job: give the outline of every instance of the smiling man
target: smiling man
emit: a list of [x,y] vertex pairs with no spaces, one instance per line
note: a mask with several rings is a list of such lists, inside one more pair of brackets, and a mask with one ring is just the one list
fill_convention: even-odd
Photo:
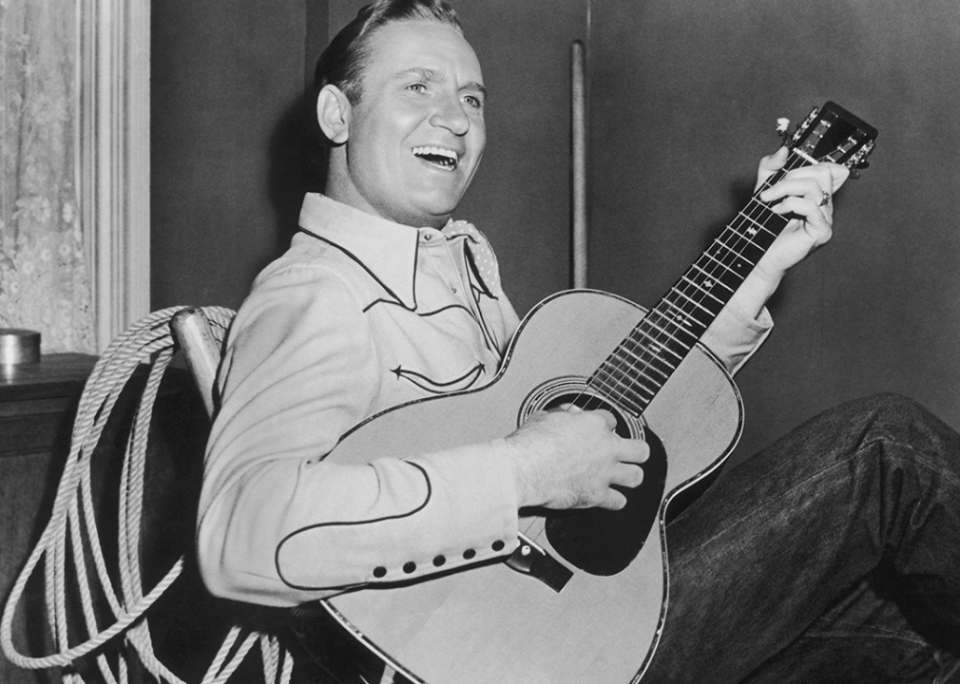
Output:
[[[443,228],[458,206],[480,163],[486,142],[484,119],[485,93],[480,65],[472,49],[458,32],[446,24],[437,22],[391,23],[378,30],[371,59],[363,73],[363,87],[354,104],[340,88],[329,84],[320,89],[317,106],[320,127],[334,146],[331,151],[326,195],[347,205],[405,225]],[[374,58],[378,55],[392,55],[390,60]]]
[[[265,605],[292,606],[363,586],[413,580],[502,558],[518,546],[518,510],[524,507],[621,509],[625,491],[641,484],[649,449],[642,440],[620,438],[607,411],[561,410],[535,414],[511,435],[427,453],[395,453],[396,441],[387,438],[359,463],[324,459],[344,434],[374,414],[409,401],[483,386],[495,378],[520,322],[501,286],[493,250],[477,228],[453,216],[483,156],[485,92],[481,67],[453,12],[442,0],[378,0],[339,33],[317,63],[317,120],[330,146],[326,193],[305,196],[298,233],[287,253],[259,274],[231,329],[219,378],[221,402],[208,445],[199,519],[198,556],[205,583],[218,596]],[[829,681],[871,681],[865,671],[927,682],[951,661],[907,622],[893,597],[919,606],[939,630],[960,626],[960,440],[949,428],[909,401],[885,395],[846,405],[821,416],[726,475],[670,526],[671,590],[666,629],[649,681],[827,681],[817,673],[843,674]],[[701,340],[730,372],[736,372],[764,340],[772,324],[764,305],[788,269],[831,238],[832,194],[845,182],[846,168],[819,164],[792,171],[761,195],[777,212],[794,217]],[[784,165],[783,150],[761,161],[759,183]],[[439,425],[403,425],[403,431],[431,431]]]

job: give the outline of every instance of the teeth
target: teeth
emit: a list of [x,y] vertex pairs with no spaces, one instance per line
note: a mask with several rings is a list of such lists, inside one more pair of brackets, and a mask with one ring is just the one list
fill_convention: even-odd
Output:
[[431,156],[440,157],[446,160],[451,164],[455,164],[459,162],[459,157],[458,153],[452,150],[431,146],[420,146],[413,148],[413,153],[418,156]]

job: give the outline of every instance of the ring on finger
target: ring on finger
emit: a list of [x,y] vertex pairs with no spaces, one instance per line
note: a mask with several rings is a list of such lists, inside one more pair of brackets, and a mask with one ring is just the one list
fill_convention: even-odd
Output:
[[825,206],[829,202],[831,198],[831,194],[825,191],[821,190],[821,196],[818,202],[818,206]]

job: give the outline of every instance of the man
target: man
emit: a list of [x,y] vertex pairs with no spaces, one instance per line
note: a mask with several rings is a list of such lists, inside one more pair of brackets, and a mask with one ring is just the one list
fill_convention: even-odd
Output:
[[[292,606],[363,585],[419,578],[504,556],[516,547],[519,508],[621,508],[626,500],[620,490],[641,484],[648,445],[615,435],[610,413],[572,409],[536,414],[512,434],[435,453],[392,458],[389,442],[365,464],[324,461],[343,434],[371,415],[406,401],[481,386],[493,379],[519,320],[501,287],[490,245],[474,227],[452,217],[483,155],[485,93],[480,66],[452,11],[439,0],[379,0],[339,34],[317,64],[317,118],[330,145],[326,194],[305,197],[299,233],[287,254],[260,273],[232,328],[220,376],[222,402],[209,443],[199,520],[198,549],[203,577],[213,594],[273,606]],[[960,471],[958,438],[946,426],[907,401],[883,396],[831,411],[731,473],[670,526],[671,598],[666,630],[648,681],[778,681],[841,672],[837,681],[869,681],[868,667],[882,672],[890,655],[904,681],[930,681],[947,656],[910,627],[898,606],[912,601],[935,632],[960,625]],[[761,345],[772,323],[763,306],[788,269],[831,238],[832,196],[848,176],[841,166],[820,164],[793,171],[761,195],[780,214],[795,216],[702,339],[732,372]],[[836,635],[884,636],[882,650],[870,643],[838,660]],[[783,149],[760,163],[760,183],[785,164]]]

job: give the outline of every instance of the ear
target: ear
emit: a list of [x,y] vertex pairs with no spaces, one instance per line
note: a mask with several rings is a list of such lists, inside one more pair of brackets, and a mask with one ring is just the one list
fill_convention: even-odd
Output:
[[349,126],[351,111],[351,105],[345,94],[336,86],[329,84],[320,89],[317,100],[317,114],[319,125],[325,136],[334,144],[343,144],[349,137]]

